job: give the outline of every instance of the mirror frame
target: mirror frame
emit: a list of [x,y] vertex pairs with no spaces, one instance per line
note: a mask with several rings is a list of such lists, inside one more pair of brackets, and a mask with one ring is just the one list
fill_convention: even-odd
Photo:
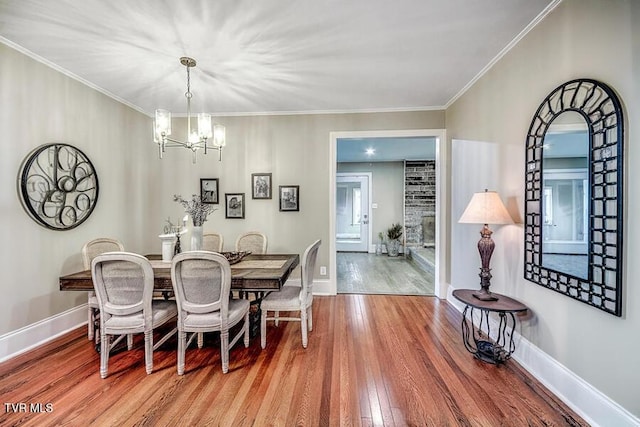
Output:
[[[576,79],[562,84],[552,91],[540,105],[533,118],[527,135],[525,173],[524,278],[539,285],[563,294],[616,316],[622,316],[623,193],[623,167],[624,125],[621,104],[615,92],[606,84],[590,79]],[[580,278],[542,266],[542,242],[543,148],[545,136],[550,125],[556,117],[567,111],[575,111],[584,118],[588,126],[589,142],[589,182],[588,279]]]

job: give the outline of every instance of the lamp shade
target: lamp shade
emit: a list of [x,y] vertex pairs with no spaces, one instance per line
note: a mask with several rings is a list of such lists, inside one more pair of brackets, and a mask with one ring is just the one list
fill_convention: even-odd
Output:
[[485,190],[484,192],[475,193],[458,222],[461,223],[484,224],[512,224],[513,220],[502,202],[497,192]]

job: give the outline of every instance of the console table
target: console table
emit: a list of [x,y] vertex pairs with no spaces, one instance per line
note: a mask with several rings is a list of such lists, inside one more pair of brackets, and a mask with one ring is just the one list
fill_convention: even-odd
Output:
[[[462,335],[464,344],[467,350],[480,360],[488,363],[497,364],[503,363],[508,360],[515,349],[513,335],[516,323],[516,314],[525,312],[529,309],[523,304],[509,297],[499,294],[491,293],[499,299],[495,301],[484,301],[472,296],[477,290],[459,289],[452,292],[455,298],[465,304],[462,322]],[[494,342],[490,339],[491,327],[489,317],[490,313],[495,313],[499,316],[498,334]],[[474,329],[473,320],[475,310],[479,310],[479,327]]]

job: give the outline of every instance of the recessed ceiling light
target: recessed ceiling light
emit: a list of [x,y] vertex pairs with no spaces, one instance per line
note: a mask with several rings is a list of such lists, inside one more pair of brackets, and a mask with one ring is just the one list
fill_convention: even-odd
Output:
[[369,156],[371,156],[375,154],[375,149],[371,148],[367,148],[366,150],[366,154]]

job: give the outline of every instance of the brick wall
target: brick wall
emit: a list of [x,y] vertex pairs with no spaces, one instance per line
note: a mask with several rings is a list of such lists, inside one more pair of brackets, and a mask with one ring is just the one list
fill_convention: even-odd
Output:
[[[407,246],[421,246],[425,243],[430,244],[434,243],[435,230],[434,226],[436,194],[436,181],[435,160],[414,160],[405,162],[405,237]],[[423,223],[429,229],[423,230]]]

